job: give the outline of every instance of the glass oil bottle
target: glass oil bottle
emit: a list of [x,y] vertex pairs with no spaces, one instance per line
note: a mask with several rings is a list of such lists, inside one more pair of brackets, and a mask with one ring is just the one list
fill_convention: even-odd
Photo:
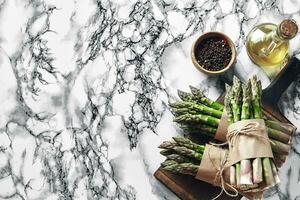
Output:
[[287,63],[289,59],[289,40],[293,38],[297,34],[298,30],[298,26],[294,20],[287,19],[282,21],[279,25],[277,25],[270,23],[266,23],[260,24],[254,27],[250,32],[247,37],[246,47],[248,54],[252,61],[263,69],[270,78],[274,78]]

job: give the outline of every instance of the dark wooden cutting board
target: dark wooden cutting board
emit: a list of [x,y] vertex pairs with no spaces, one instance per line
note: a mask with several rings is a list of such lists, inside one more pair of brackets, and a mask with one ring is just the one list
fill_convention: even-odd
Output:
[[[216,196],[220,191],[220,187],[215,187],[205,182],[198,180],[191,176],[185,175],[174,174],[159,168],[153,175],[160,181],[168,188],[176,194],[180,199],[187,200],[210,200]],[[266,89],[264,89],[263,94],[262,100],[263,104],[264,112],[267,117],[271,119],[283,122],[290,123],[280,112],[277,106],[277,103],[280,98],[282,94],[288,87],[297,77],[298,74],[300,74],[300,62],[297,58],[292,58],[290,62],[280,73]],[[195,142],[200,144],[204,144],[208,142],[208,140],[198,137],[194,135],[190,135],[189,138]],[[224,194],[218,199],[223,200],[232,200],[239,199],[243,196],[240,196],[233,198]],[[222,102],[223,100],[223,96],[217,101]]]

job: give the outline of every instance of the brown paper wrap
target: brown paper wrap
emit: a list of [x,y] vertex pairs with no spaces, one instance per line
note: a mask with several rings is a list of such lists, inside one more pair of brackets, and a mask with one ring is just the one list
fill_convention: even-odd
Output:
[[227,139],[229,144],[229,165],[232,165],[242,160],[254,158],[261,158],[266,157],[273,158],[273,155],[266,128],[265,124],[263,119],[252,119],[248,120],[245,120],[237,122],[233,124],[228,127]]
[[[234,197],[238,196],[238,191],[232,186],[228,183],[229,177],[230,176],[229,169],[227,166],[228,150],[222,149],[222,148],[207,144],[204,151],[198,171],[195,178],[210,183],[215,186],[219,186],[223,189],[220,192],[213,200],[218,199],[222,194],[224,192],[229,196]],[[228,190],[232,190],[234,192],[229,192]]]
[[226,136],[228,125],[227,118],[227,114],[225,110],[224,110],[221,117],[220,122],[219,124],[214,138],[217,140],[225,142],[226,140]]
[[[226,137],[228,125],[227,119],[227,115],[225,109],[221,117],[220,122],[215,135],[214,138],[219,141],[224,142],[226,142],[227,141]],[[288,129],[292,130],[291,133],[290,139],[288,143],[285,145],[290,145],[292,137],[296,130],[296,127],[288,123],[287,123],[276,121],[277,125],[278,123],[277,129],[281,131],[285,131],[285,129]],[[280,155],[276,154],[275,156],[274,154],[274,161],[277,167],[281,167],[284,163],[286,161],[287,155]]]
[[[227,156],[228,150],[208,144],[206,144],[202,159],[197,173],[196,178],[197,179],[210,183],[217,186],[220,186],[220,179],[216,178],[216,177],[224,160],[227,164]],[[230,177],[224,177],[225,181],[230,179],[228,178]],[[226,174],[228,173],[223,173]]]
[[[228,155],[228,150],[208,144],[207,144],[204,151],[200,166],[199,165],[198,171],[195,177],[195,178],[209,183],[213,185],[218,186],[222,189],[221,178],[220,176],[223,176],[223,180],[224,182],[223,187],[227,190],[232,190],[232,187],[228,186],[230,173],[229,170],[229,165],[227,157]],[[246,193],[242,191],[237,189],[238,192],[250,199],[255,199],[259,198],[260,199],[262,195],[262,191],[256,192],[246,192]],[[221,168],[224,168],[223,174],[219,174]],[[228,194],[235,197],[235,194],[231,192]],[[219,195],[214,198],[216,199]]]

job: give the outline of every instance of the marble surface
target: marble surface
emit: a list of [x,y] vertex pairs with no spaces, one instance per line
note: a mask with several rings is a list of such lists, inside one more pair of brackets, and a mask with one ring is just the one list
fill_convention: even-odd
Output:
[[[231,0],[181,0],[145,0],[141,1],[117,0],[0,0],[0,7],[0,157],[0,199],[48,199],[148,199],[178,199],[154,178],[153,174],[163,159],[157,147],[162,141],[183,133],[172,121],[172,115],[167,105],[171,101],[177,100],[176,89],[187,90],[190,84],[202,88],[210,98],[215,99],[223,92],[224,79],[217,77],[209,77],[195,69],[190,58],[191,45],[197,36],[206,31],[220,31],[229,35],[235,43],[238,51],[237,63],[231,74],[235,74],[244,80],[257,73],[266,87],[269,82],[260,69],[253,65],[247,56],[244,46],[246,36],[253,25],[262,22],[272,22],[276,23],[285,18],[294,18],[300,25],[300,2],[296,0],[249,0],[245,1]],[[279,170],[282,181],[279,187],[265,194],[266,199],[300,200],[300,136],[296,135],[293,141],[293,148],[287,163]],[[279,104],[284,115],[300,129],[300,79],[298,79],[283,96]],[[300,33],[291,44],[291,53],[300,56]]]

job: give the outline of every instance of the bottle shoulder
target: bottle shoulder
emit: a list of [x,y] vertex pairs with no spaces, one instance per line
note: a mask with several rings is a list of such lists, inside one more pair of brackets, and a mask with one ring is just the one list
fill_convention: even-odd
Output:
[[247,37],[248,39],[250,38],[254,38],[263,37],[267,34],[271,32],[276,30],[277,29],[277,25],[276,24],[268,23],[262,23],[264,24],[259,24],[252,28],[249,33]]

